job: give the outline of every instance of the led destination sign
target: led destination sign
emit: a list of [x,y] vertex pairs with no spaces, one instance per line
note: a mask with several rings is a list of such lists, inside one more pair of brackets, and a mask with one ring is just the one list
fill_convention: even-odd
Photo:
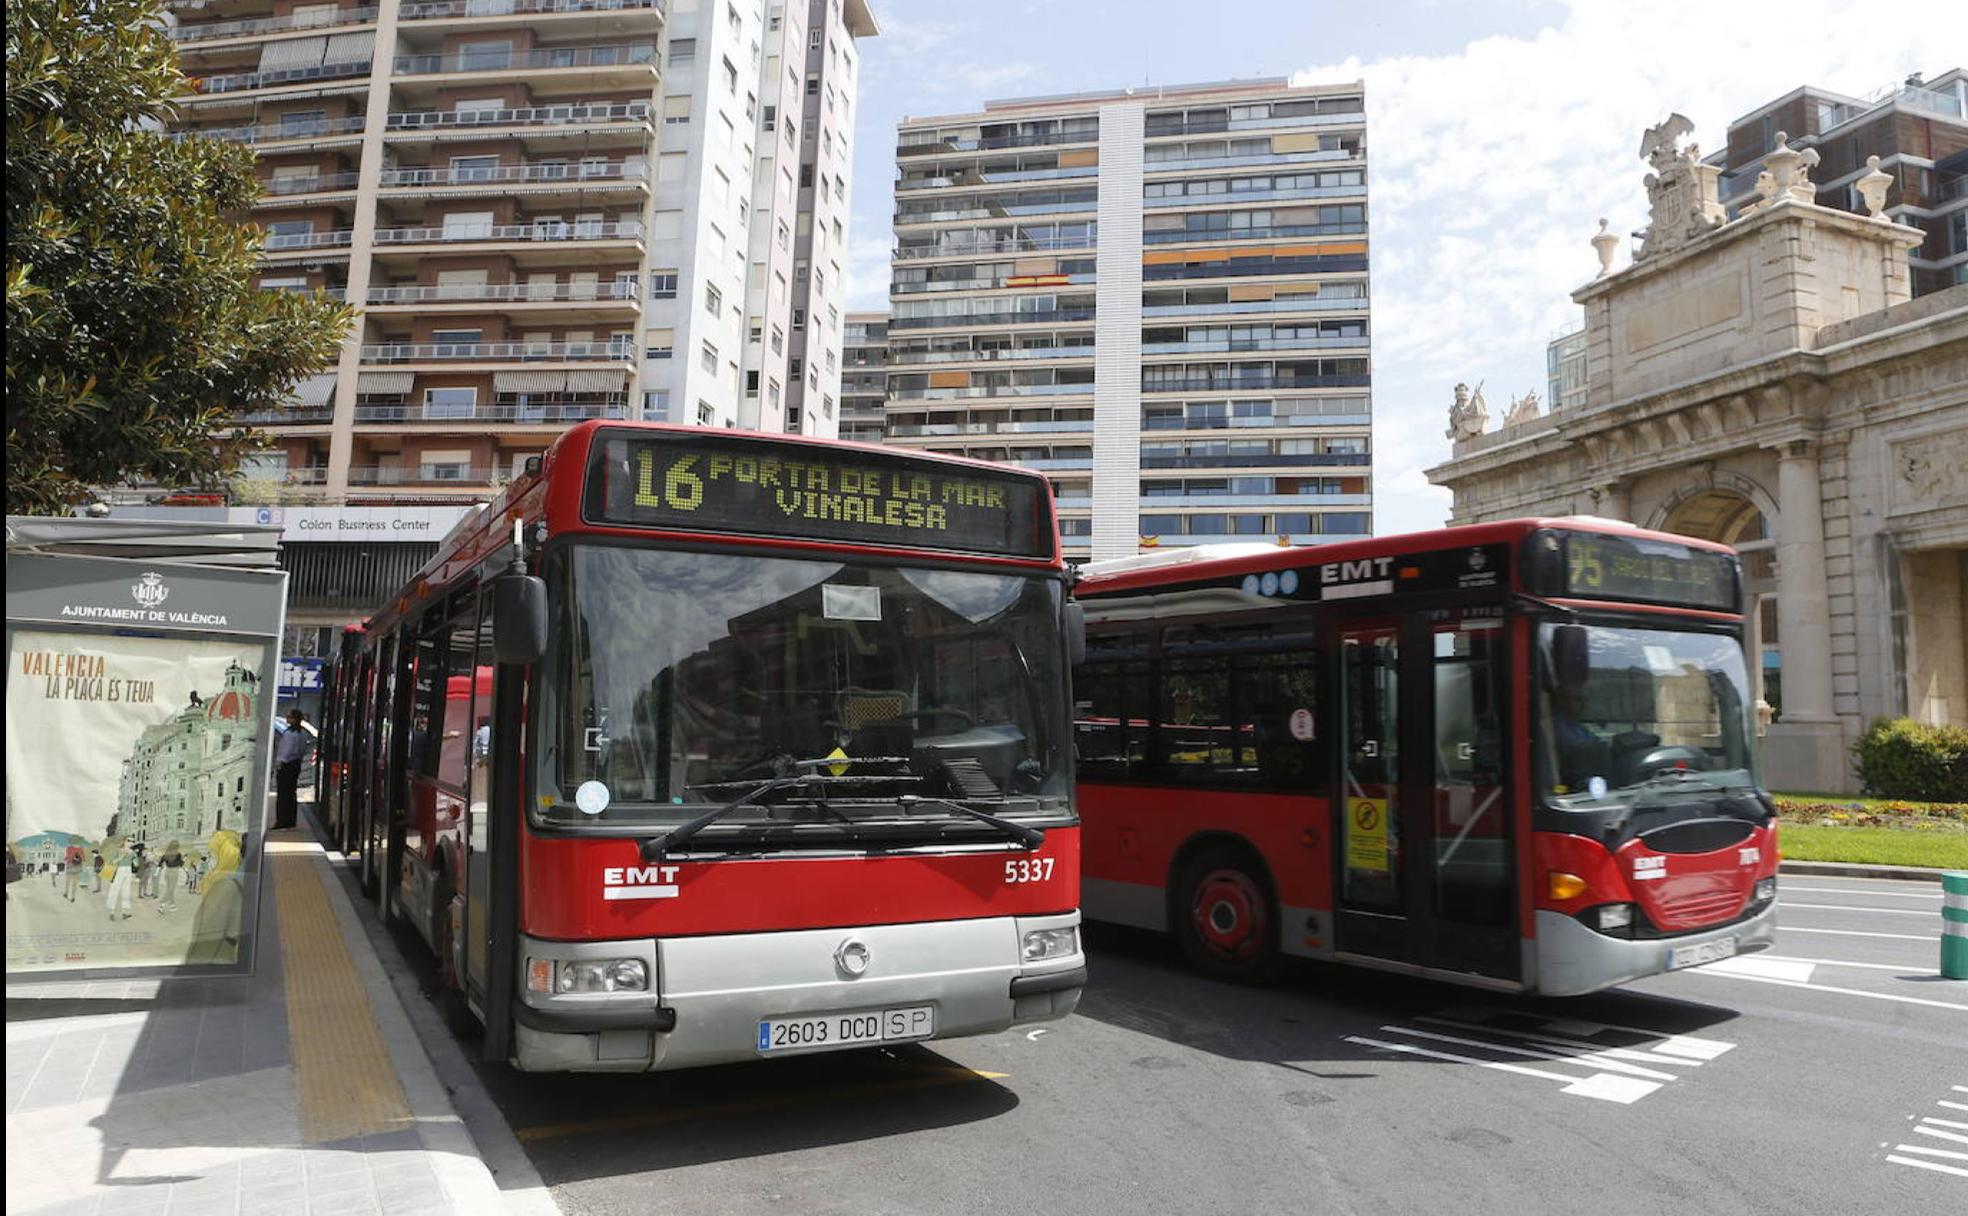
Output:
[[1651,539],[1594,534],[1564,533],[1563,594],[1598,599],[1643,601],[1728,611],[1738,609],[1736,560],[1732,555]]
[[1039,479],[892,455],[811,445],[659,433],[604,432],[596,441],[586,498],[586,515],[590,522],[709,532],[798,537],[846,542],[1043,558],[1053,555],[1053,537],[1044,483]]

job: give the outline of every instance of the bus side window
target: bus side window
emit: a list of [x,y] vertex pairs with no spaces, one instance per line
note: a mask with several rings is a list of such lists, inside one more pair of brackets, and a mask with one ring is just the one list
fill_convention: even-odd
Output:
[[475,599],[468,599],[459,613],[448,622],[445,631],[447,637],[442,725],[436,751],[435,775],[438,781],[461,792],[465,789],[473,729],[471,719],[477,628]]
[[443,655],[443,634],[439,632],[419,636],[413,645],[412,698],[407,760],[407,769],[412,775],[435,777],[437,735],[441,729],[446,683]]
[[1322,750],[1316,682],[1317,656],[1313,638],[1308,634],[1272,638],[1273,649],[1240,658],[1235,685],[1254,731],[1256,758],[1256,783],[1269,792],[1294,793],[1316,789],[1323,781]]
[[1145,634],[1136,630],[1122,633],[1101,633],[1090,637],[1088,658],[1075,674],[1074,685],[1076,699],[1075,728],[1079,773],[1093,779],[1131,779],[1145,776],[1153,697]]

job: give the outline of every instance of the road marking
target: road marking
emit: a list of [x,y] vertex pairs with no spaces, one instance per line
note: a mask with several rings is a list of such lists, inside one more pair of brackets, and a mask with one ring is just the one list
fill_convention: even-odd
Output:
[[1026,1037],[1028,1041],[1036,1042],[1039,1037],[1048,1033],[1048,1029],[1044,1028],[1038,1028],[1027,1033]]
[[[1571,1046],[1617,1058],[1647,1064],[1685,1064],[1698,1065],[1713,1055],[1693,1055],[1686,1053],[1655,1054],[1646,1050],[1581,1042],[1578,1037],[1568,1038],[1522,1031],[1478,1021],[1470,1022],[1425,1015],[1417,1017],[1417,1021],[1510,1036],[1528,1041],[1563,1046]],[[1732,1044],[1716,1044],[1720,1049],[1712,1054],[1718,1055],[1730,1048]],[[1652,1045],[1657,1050],[1666,1052],[1663,1045]]]
[[1911,1129],[1917,1134],[1922,1134],[1968,1145],[1968,1136],[1953,1132],[1929,1128],[1922,1124]]
[[1815,991],[1833,993],[1968,1012],[1968,1005],[1939,1001],[1923,998],[1794,981],[1768,976],[1761,976],[1725,971],[1713,970],[1712,966],[1688,968],[1683,974],[1707,975],[1787,986]]
[[1707,968],[1750,977],[1771,977],[1800,982],[1808,982],[1818,965],[1811,962],[1755,955],[1726,958],[1707,964]]
[[1903,1144],[1895,1146],[1895,1151],[1913,1153],[1950,1159],[1968,1161],[1968,1152],[1932,1148],[1924,1146]]
[[908,1090],[1007,1078],[1005,1073],[954,1067],[939,1067],[908,1070],[919,1075],[906,1075],[898,1079],[832,1089],[819,1093],[803,1093],[707,1107],[684,1107],[595,1120],[513,1129],[517,1140],[526,1141],[549,1139],[576,1135],[638,1129],[683,1121],[723,1116],[756,1114],[800,1105],[823,1098],[830,1103],[846,1098],[880,1095]]
[[1570,1051],[1559,1051],[1510,1045],[1438,1033],[1410,1027],[1382,1026],[1381,1031],[1410,1035],[1467,1046],[1481,1047],[1496,1051],[1538,1059],[1566,1061],[1582,1061],[1610,1071],[1661,1081],[1676,1080],[1676,1075],[1610,1059],[1605,1055],[1583,1047]]
[[1917,1167],[1968,1178],[1968,1169],[1957,1168],[1939,1163],[1889,1154],[1885,1159],[1889,1162],[1901,1165]]
[[1733,1049],[1733,1043],[1680,1034],[1663,1035],[1661,1031],[1617,1024],[1559,1019],[1552,1019],[1541,1023],[1545,1029],[1558,1033],[1570,1033],[1586,1038],[1609,1029],[1660,1040],[1647,1045],[1650,1051],[1702,1061],[1713,1059]]
[[1930,1116],[1926,1116],[1921,1118],[1921,1123],[1966,1130],[1968,1130],[1968,1122],[1946,1120]]
[[1629,1104],[1661,1087],[1659,1083],[1600,1072],[1583,1078],[1513,1064],[1358,1036],[1346,1036],[1347,1042],[1404,1053],[1446,1060],[1563,1083],[1563,1093]]
[[[1942,1107],[1959,1110],[1968,1111],[1968,1104],[1951,1102],[1943,1100],[1937,1103]],[[1963,1087],[1953,1087],[1960,1090]]]
[[1780,927],[1780,932],[1789,933],[1810,933],[1871,938],[1918,941],[1931,943],[1938,939],[1933,935],[1915,935],[1817,928],[1807,928],[1785,924]]
[[1866,912],[1878,914],[1892,914],[1931,917],[1934,912],[1924,909],[1878,908],[1854,905],[1841,905],[1783,900],[1780,905],[1785,910],[1801,908],[1855,912]]
[[1891,971],[1905,973],[1911,972],[1924,974],[1921,964],[1885,964],[1823,958],[1813,958],[1761,954],[1753,956],[1742,956],[1773,961],[1784,961]]
[[1937,891],[1880,891],[1784,885],[1780,891],[1833,894],[1853,896],[1873,896],[1916,899],[1941,899],[1941,893]]

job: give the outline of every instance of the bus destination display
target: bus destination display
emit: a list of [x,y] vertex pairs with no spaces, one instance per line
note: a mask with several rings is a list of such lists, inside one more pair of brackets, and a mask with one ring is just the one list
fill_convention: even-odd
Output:
[[797,444],[673,435],[604,433],[596,441],[585,510],[590,522],[727,533],[796,536],[837,541],[1042,558],[1052,555],[1053,540],[1042,481],[892,455]]
[[1564,585],[1567,594],[1589,598],[1657,602],[1728,611],[1737,611],[1737,582],[1733,558],[1726,554],[1669,543],[1636,538],[1572,533],[1565,536]]

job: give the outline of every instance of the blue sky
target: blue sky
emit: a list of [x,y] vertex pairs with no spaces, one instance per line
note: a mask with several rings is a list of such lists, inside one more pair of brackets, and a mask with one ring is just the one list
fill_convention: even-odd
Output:
[[1968,6],[1944,0],[1909,0],[1887,7],[1828,0],[1761,1],[1494,0],[1490,2],[1273,0],[981,3],[977,0],[872,0],[884,33],[863,43],[848,284],[851,308],[885,308],[896,123],[904,116],[968,112],[992,99],[1118,87],[1270,76],[1367,82],[1374,333],[1377,532],[1437,527],[1448,512],[1448,495],[1427,485],[1421,470],[1446,458],[1445,415],[1455,381],[1483,382],[1494,420],[1512,395],[1544,387],[1544,341],[1576,316],[1567,294],[1597,270],[1588,241],[1602,215],[1621,233],[1645,226],[1641,131],[1677,109],[1695,122],[1701,146],[1718,147],[1728,121],[1807,82],[1862,97],[1919,70],[1935,76],[1968,54]]

